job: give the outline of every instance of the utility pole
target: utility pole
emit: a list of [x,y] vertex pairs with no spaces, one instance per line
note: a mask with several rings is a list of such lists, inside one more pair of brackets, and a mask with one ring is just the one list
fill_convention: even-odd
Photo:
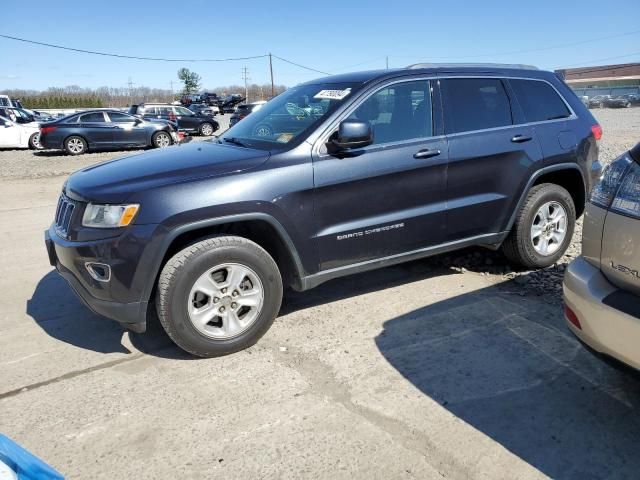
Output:
[[128,80],[128,87],[130,100],[130,104],[133,104],[133,88],[134,82],[133,84],[132,79],[129,75]]
[[272,59],[272,55],[273,54],[269,53],[269,64],[270,68],[271,86],[271,97],[272,99],[275,95],[274,83],[273,74]]
[[244,80],[245,90],[245,102],[249,103],[248,102],[248,82],[249,78],[248,73],[248,68],[245,66],[242,70],[242,79]]
[[386,69],[389,69],[389,58],[390,57],[386,56]]

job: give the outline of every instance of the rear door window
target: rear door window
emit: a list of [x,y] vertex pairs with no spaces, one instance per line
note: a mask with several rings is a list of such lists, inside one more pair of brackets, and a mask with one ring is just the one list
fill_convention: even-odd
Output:
[[136,119],[135,118],[130,116],[123,113],[113,112],[108,112],[108,116],[109,116],[111,122],[118,123],[135,123]]
[[487,129],[512,125],[512,116],[510,102],[501,79],[492,78],[453,78],[440,80],[445,114],[445,130],[447,134]]
[[83,115],[80,116],[79,122],[84,123],[104,123],[105,121],[104,114],[101,112],[92,112],[94,113],[90,113]]
[[510,79],[509,81],[516,95],[518,101],[523,111],[526,122],[537,122],[565,118],[569,117],[571,113],[565,103],[554,88],[544,81],[517,79]]

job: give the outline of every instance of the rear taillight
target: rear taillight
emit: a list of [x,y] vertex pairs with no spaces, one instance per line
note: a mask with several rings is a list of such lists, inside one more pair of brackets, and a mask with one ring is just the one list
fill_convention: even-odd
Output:
[[633,162],[629,157],[627,153],[617,159],[605,168],[603,174],[595,185],[591,193],[590,202],[595,205],[608,209],[613,201],[624,177],[630,166]]
[[48,134],[53,132],[58,128],[54,126],[45,126],[40,128],[40,133],[43,134]]
[[580,322],[576,314],[575,313],[569,306],[565,305],[564,308],[564,313],[567,320],[577,328],[581,330],[582,330]]
[[624,175],[620,186],[611,204],[610,211],[629,216],[635,218],[640,218],[640,164],[632,162],[631,166]]
[[600,140],[601,139],[603,134],[603,130],[601,126],[598,124],[593,124],[591,128],[592,133],[596,141]]

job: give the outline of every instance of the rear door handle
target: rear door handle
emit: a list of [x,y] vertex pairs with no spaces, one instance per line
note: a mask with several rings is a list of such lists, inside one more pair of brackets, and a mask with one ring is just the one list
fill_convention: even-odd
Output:
[[516,136],[512,137],[511,142],[516,143],[523,143],[532,140],[532,137],[528,136],[520,135],[514,135]]
[[417,152],[413,155],[414,158],[419,159],[425,159],[437,156],[441,154],[441,151],[437,149],[424,149]]

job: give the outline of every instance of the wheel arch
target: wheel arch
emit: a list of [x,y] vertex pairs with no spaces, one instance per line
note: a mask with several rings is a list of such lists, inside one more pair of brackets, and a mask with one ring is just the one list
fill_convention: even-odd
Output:
[[274,218],[267,214],[255,213],[206,220],[184,225],[172,230],[164,240],[163,245],[158,254],[150,276],[153,280],[145,292],[142,300],[150,302],[154,295],[158,278],[165,263],[176,253],[191,244],[215,235],[235,235],[243,237],[255,242],[267,251],[274,258],[283,278],[283,284],[300,291],[303,287],[302,279],[305,275],[304,268],[295,245],[282,225]]
[[531,188],[542,183],[550,183],[558,185],[564,188],[571,194],[576,210],[576,218],[579,218],[584,212],[587,197],[586,186],[586,182],[582,171],[578,165],[573,163],[564,163],[543,168],[535,172],[530,178],[526,186],[521,193],[517,206],[512,213],[507,226],[506,231],[510,231],[515,223],[515,220],[523,205]]

